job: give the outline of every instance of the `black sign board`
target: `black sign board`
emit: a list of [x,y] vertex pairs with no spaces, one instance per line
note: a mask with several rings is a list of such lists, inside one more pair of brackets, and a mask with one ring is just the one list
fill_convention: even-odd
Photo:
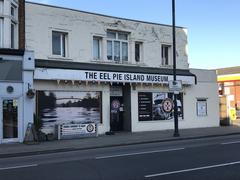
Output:
[[150,92],[139,92],[138,95],[138,107],[139,121],[151,121],[152,119],[152,93]]

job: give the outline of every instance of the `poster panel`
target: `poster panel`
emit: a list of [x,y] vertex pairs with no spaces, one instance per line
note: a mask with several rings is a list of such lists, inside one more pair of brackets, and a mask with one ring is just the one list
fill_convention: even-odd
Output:
[[80,92],[58,91],[37,91],[36,104],[37,116],[41,118],[42,122],[42,126],[41,131],[47,134],[50,133],[54,133],[55,126],[59,124],[71,124],[88,123],[92,122],[97,123],[101,123],[101,92]]
[[197,116],[207,116],[207,101],[205,100],[198,100],[197,103]]
[[[139,121],[148,121],[167,120],[173,120],[174,116],[174,112],[168,112],[164,111],[163,106],[163,104],[164,100],[169,99],[167,98],[173,99],[173,93],[165,92],[139,92],[138,95],[138,100],[139,104],[138,111],[139,117]],[[177,97],[178,115],[179,119],[183,119],[183,98],[182,93],[181,93],[177,95]]]

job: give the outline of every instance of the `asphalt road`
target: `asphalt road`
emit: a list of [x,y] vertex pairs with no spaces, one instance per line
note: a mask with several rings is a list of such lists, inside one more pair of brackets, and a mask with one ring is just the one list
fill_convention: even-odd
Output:
[[6,158],[0,158],[0,180],[87,180],[146,180],[150,179],[172,180],[176,179],[185,180],[210,180],[214,179],[221,180],[240,180],[240,135],[234,136],[230,136],[192,140],[170,142],[146,144],[108,148],[78,151],[40,155]]

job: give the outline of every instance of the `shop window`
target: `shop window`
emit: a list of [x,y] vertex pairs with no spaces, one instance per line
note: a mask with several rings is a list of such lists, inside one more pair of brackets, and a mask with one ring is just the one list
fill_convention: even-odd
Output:
[[197,109],[197,116],[207,116],[207,99],[197,99],[197,105],[196,103]]
[[53,31],[52,34],[52,53],[53,55],[57,55],[62,57],[66,57],[66,48],[67,42],[66,44],[67,40],[67,33],[63,32],[61,32]]
[[18,101],[15,99],[6,99],[8,100],[3,100],[3,105],[2,103],[3,111],[3,138],[5,139],[14,138],[18,138]]
[[102,38],[100,37],[93,37],[93,59],[96,60],[100,60],[101,58],[101,48]]
[[170,60],[171,46],[167,45],[162,45],[161,48],[161,53],[162,65],[170,65]]
[[[138,95],[138,113],[139,121],[149,121],[168,120],[172,120],[174,119],[174,115],[173,111],[169,112],[164,111],[164,109],[163,105],[165,100],[170,98],[171,99],[173,100],[173,93],[161,92],[139,92]],[[178,116],[180,120],[183,119],[183,94],[181,93],[177,95]]]
[[218,89],[219,95],[224,95],[224,84],[223,83],[219,83],[218,85]]
[[109,31],[107,33],[107,59],[110,60],[114,60],[115,62],[119,62],[128,61],[128,34],[123,32],[119,32]]
[[140,42],[135,42],[135,60],[136,62],[140,62],[142,58],[142,43]]

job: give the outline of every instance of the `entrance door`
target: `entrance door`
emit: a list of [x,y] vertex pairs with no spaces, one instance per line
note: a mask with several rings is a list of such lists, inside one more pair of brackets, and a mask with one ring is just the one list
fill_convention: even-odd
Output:
[[111,109],[110,113],[111,111],[110,120],[110,125],[111,131],[122,131],[123,129],[123,111],[122,106],[123,102],[123,98],[119,96],[113,96],[111,97],[110,98]]
[[18,131],[18,100],[16,99],[4,99],[2,102],[2,135],[3,141],[8,142],[8,141],[13,142],[17,140],[19,132]]

